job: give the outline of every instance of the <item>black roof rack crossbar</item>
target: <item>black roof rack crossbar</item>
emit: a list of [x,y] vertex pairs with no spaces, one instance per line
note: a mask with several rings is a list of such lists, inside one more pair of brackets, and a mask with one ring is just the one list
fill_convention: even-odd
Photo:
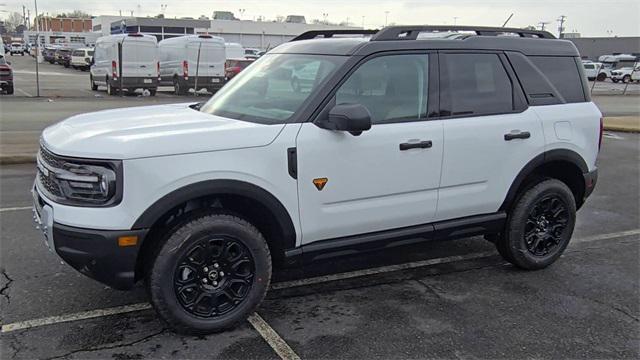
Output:
[[333,30],[313,30],[305,32],[301,34],[290,40],[291,41],[307,40],[317,38],[317,37],[330,38],[336,35],[371,35],[375,34],[379,32],[379,30],[357,29],[337,29]]
[[556,39],[553,35],[546,31],[520,29],[520,28],[489,27],[467,26],[453,26],[445,25],[437,26],[392,26],[384,28],[371,38],[372,41],[407,40],[416,40],[418,36],[421,32],[446,32],[469,31],[474,32],[478,35],[489,36],[495,36],[506,33],[516,34],[521,37],[552,39]]

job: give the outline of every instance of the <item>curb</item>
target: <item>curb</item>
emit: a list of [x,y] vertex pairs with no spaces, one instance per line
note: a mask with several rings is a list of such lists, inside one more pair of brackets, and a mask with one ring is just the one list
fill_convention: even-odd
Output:
[[604,128],[605,131],[612,131],[630,133],[640,133],[640,129],[638,128],[632,128],[621,126],[614,126],[608,125],[610,126],[605,125]]
[[36,156],[32,154],[20,154],[16,155],[0,155],[0,165],[12,165],[32,163],[36,163]]

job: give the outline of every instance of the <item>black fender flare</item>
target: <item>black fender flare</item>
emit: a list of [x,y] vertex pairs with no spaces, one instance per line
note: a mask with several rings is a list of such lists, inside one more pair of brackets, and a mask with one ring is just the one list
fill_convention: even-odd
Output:
[[207,196],[224,195],[237,195],[251,199],[260,203],[268,209],[274,216],[278,225],[282,230],[283,238],[278,240],[284,249],[295,248],[296,234],[294,225],[290,215],[284,206],[274,195],[260,187],[250,183],[236,180],[208,180],[191,184],[173,191],[167,194],[158,200],[145,210],[137,219],[132,227],[133,230],[144,229],[151,228],[166,212],[175,207],[188,201]]
[[524,166],[513,181],[500,208],[501,211],[506,211],[515,200],[519,189],[526,179],[539,167],[545,164],[556,161],[562,161],[571,163],[578,167],[583,174],[589,173],[588,167],[583,157],[574,151],[566,149],[554,149],[540,154],[535,157]]

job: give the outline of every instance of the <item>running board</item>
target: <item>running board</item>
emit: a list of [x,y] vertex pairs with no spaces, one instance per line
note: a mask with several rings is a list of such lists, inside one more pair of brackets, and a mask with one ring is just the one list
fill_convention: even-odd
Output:
[[490,233],[497,233],[503,230],[507,216],[505,212],[499,212],[491,214],[478,215],[433,223],[344,237],[318,241],[285,251],[286,265],[295,266],[315,261],[334,257],[350,255],[435,240],[454,239]]

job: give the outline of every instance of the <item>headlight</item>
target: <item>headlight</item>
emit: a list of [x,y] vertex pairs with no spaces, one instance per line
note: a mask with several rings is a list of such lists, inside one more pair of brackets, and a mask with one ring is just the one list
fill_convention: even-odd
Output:
[[117,161],[69,158],[53,154],[41,147],[37,160],[38,174],[38,188],[44,192],[46,196],[52,200],[63,204],[83,206],[114,206],[120,201],[122,191],[120,183],[121,179],[121,162]]

